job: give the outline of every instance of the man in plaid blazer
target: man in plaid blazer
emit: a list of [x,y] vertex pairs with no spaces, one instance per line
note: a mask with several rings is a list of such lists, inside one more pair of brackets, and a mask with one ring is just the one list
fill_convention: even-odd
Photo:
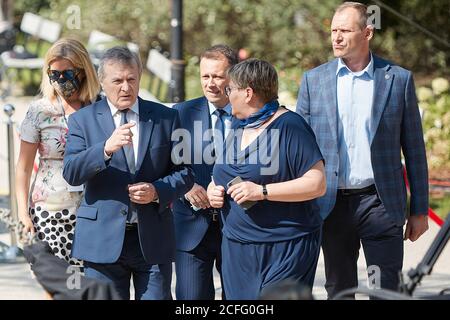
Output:
[[[353,2],[346,2],[337,8],[332,21],[332,42],[335,59],[305,73],[300,88],[296,111],[303,116],[313,129],[325,160],[327,179],[327,194],[318,200],[324,222],[322,246],[325,262],[327,292],[330,299],[342,290],[358,286],[357,263],[360,245],[362,244],[368,268],[369,284],[396,291],[403,260],[403,240],[416,241],[428,228],[428,181],[427,164],[420,116],[411,72],[373,55],[369,48],[369,42],[373,36],[373,26],[367,24],[367,9],[365,5]],[[402,174],[401,152],[403,152],[411,188],[411,201],[408,215],[406,189]],[[403,235],[403,227],[407,216],[406,230]]]

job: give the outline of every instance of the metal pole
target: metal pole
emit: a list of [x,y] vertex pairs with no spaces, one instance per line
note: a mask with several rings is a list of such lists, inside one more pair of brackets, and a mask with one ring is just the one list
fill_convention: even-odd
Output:
[[[10,203],[11,217],[13,221],[17,222],[18,218],[17,205],[15,189],[15,168],[14,161],[15,163],[14,140],[14,123],[12,119],[15,109],[13,105],[9,104],[6,104],[3,109],[5,113],[8,117],[7,126],[8,161],[9,169],[9,187]],[[11,244],[4,254],[2,259],[8,261],[16,261],[21,252],[17,245],[17,239],[16,235],[15,230],[11,230]]]
[[436,262],[450,239],[450,212],[444,224],[441,228],[428,249],[425,255],[420,262],[416,268],[412,269],[408,272],[409,282],[407,283],[403,283],[401,287],[402,292],[412,296],[414,291],[416,287],[421,281],[424,276],[431,274],[433,268]]
[[[12,115],[14,114],[15,108],[10,103],[4,106],[4,110],[8,117],[7,126],[8,152],[9,179],[9,188],[10,200],[11,216],[16,222],[18,219],[17,205],[15,189],[15,162],[14,139],[14,134],[13,129],[14,123],[12,120]],[[11,232],[11,246],[17,246],[17,240],[15,232]]]
[[3,20],[8,22],[8,23],[12,24],[13,20],[13,4],[14,6],[13,0],[2,0],[2,8]]
[[170,101],[176,103],[184,101],[185,97],[185,89],[184,76],[185,62],[183,59],[183,34],[182,19],[183,15],[182,11],[183,5],[183,0],[172,0],[172,11],[171,28],[172,28],[171,45],[172,78],[169,88],[170,90]]

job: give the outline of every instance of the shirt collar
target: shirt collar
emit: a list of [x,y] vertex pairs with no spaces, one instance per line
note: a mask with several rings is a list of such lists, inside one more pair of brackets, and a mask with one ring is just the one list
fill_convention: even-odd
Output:
[[[107,102],[109,107],[111,111],[112,116],[115,116],[116,113],[119,112],[118,108],[117,108],[111,103],[109,99],[107,99]],[[138,115],[139,115],[139,106],[138,99],[136,99],[135,103],[132,105],[130,109],[135,113]]]
[[[218,108],[215,105],[208,101],[209,112],[211,116]],[[230,116],[231,114],[231,105],[229,102],[225,107],[221,108],[226,112],[227,116]]]
[[349,69],[341,58],[338,59],[338,66],[336,71],[336,75],[338,75],[341,71],[342,68],[343,70],[343,67],[346,72],[353,74],[357,76],[360,76],[366,73],[368,74],[370,78],[373,78],[373,72],[374,74],[373,67],[373,57],[371,51],[370,54],[370,60],[368,64],[363,70],[358,72],[354,72]]

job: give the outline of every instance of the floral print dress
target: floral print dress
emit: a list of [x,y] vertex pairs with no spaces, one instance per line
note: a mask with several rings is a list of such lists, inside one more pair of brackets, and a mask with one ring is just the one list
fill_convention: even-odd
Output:
[[68,129],[62,105],[53,105],[46,97],[32,102],[26,115],[21,125],[21,140],[32,143],[38,143],[39,167],[30,191],[29,212],[39,239],[48,242],[55,255],[74,265],[82,265],[81,261],[75,259],[70,256],[76,218],[76,211],[81,199],[81,191],[70,192],[68,183],[64,179],[62,175],[63,169],[63,159]]

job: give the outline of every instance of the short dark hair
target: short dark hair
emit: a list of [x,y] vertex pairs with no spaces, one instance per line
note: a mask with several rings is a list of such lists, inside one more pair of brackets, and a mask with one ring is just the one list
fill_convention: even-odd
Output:
[[136,63],[140,75],[142,72],[142,64],[139,55],[131,51],[126,47],[120,46],[116,46],[107,50],[102,56],[99,63],[98,72],[98,76],[100,81],[104,79],[104,66],[107,62],[112,61],[119,62],[126,65],[130,65]]
[[230,68],[228,74],[231,80],[241,89],[249,87],[253,89],[257,96],[265,103],[278,98],[278,77],[275,68],[267,61],[252,58],[243,61]]
[[237,64],[239,61],[238,55],[236,51],[230,47],[226,45],[222,44],[218,44],[211,47],[205,50],[201,55],[200,59],[206,58],[207,59],[219,60],[225,57],[228,62],[229,66],[231,67]]
[[348,8],[352,8],[358,11],[360,17],[359,24],[359,25],[361,29],[362,30],[366,28],[368,24],[369,15],[366,4],[361,3],[357,2],[353,2],[347,1],[338,6],[335,11],[335,14],[344,10]]

